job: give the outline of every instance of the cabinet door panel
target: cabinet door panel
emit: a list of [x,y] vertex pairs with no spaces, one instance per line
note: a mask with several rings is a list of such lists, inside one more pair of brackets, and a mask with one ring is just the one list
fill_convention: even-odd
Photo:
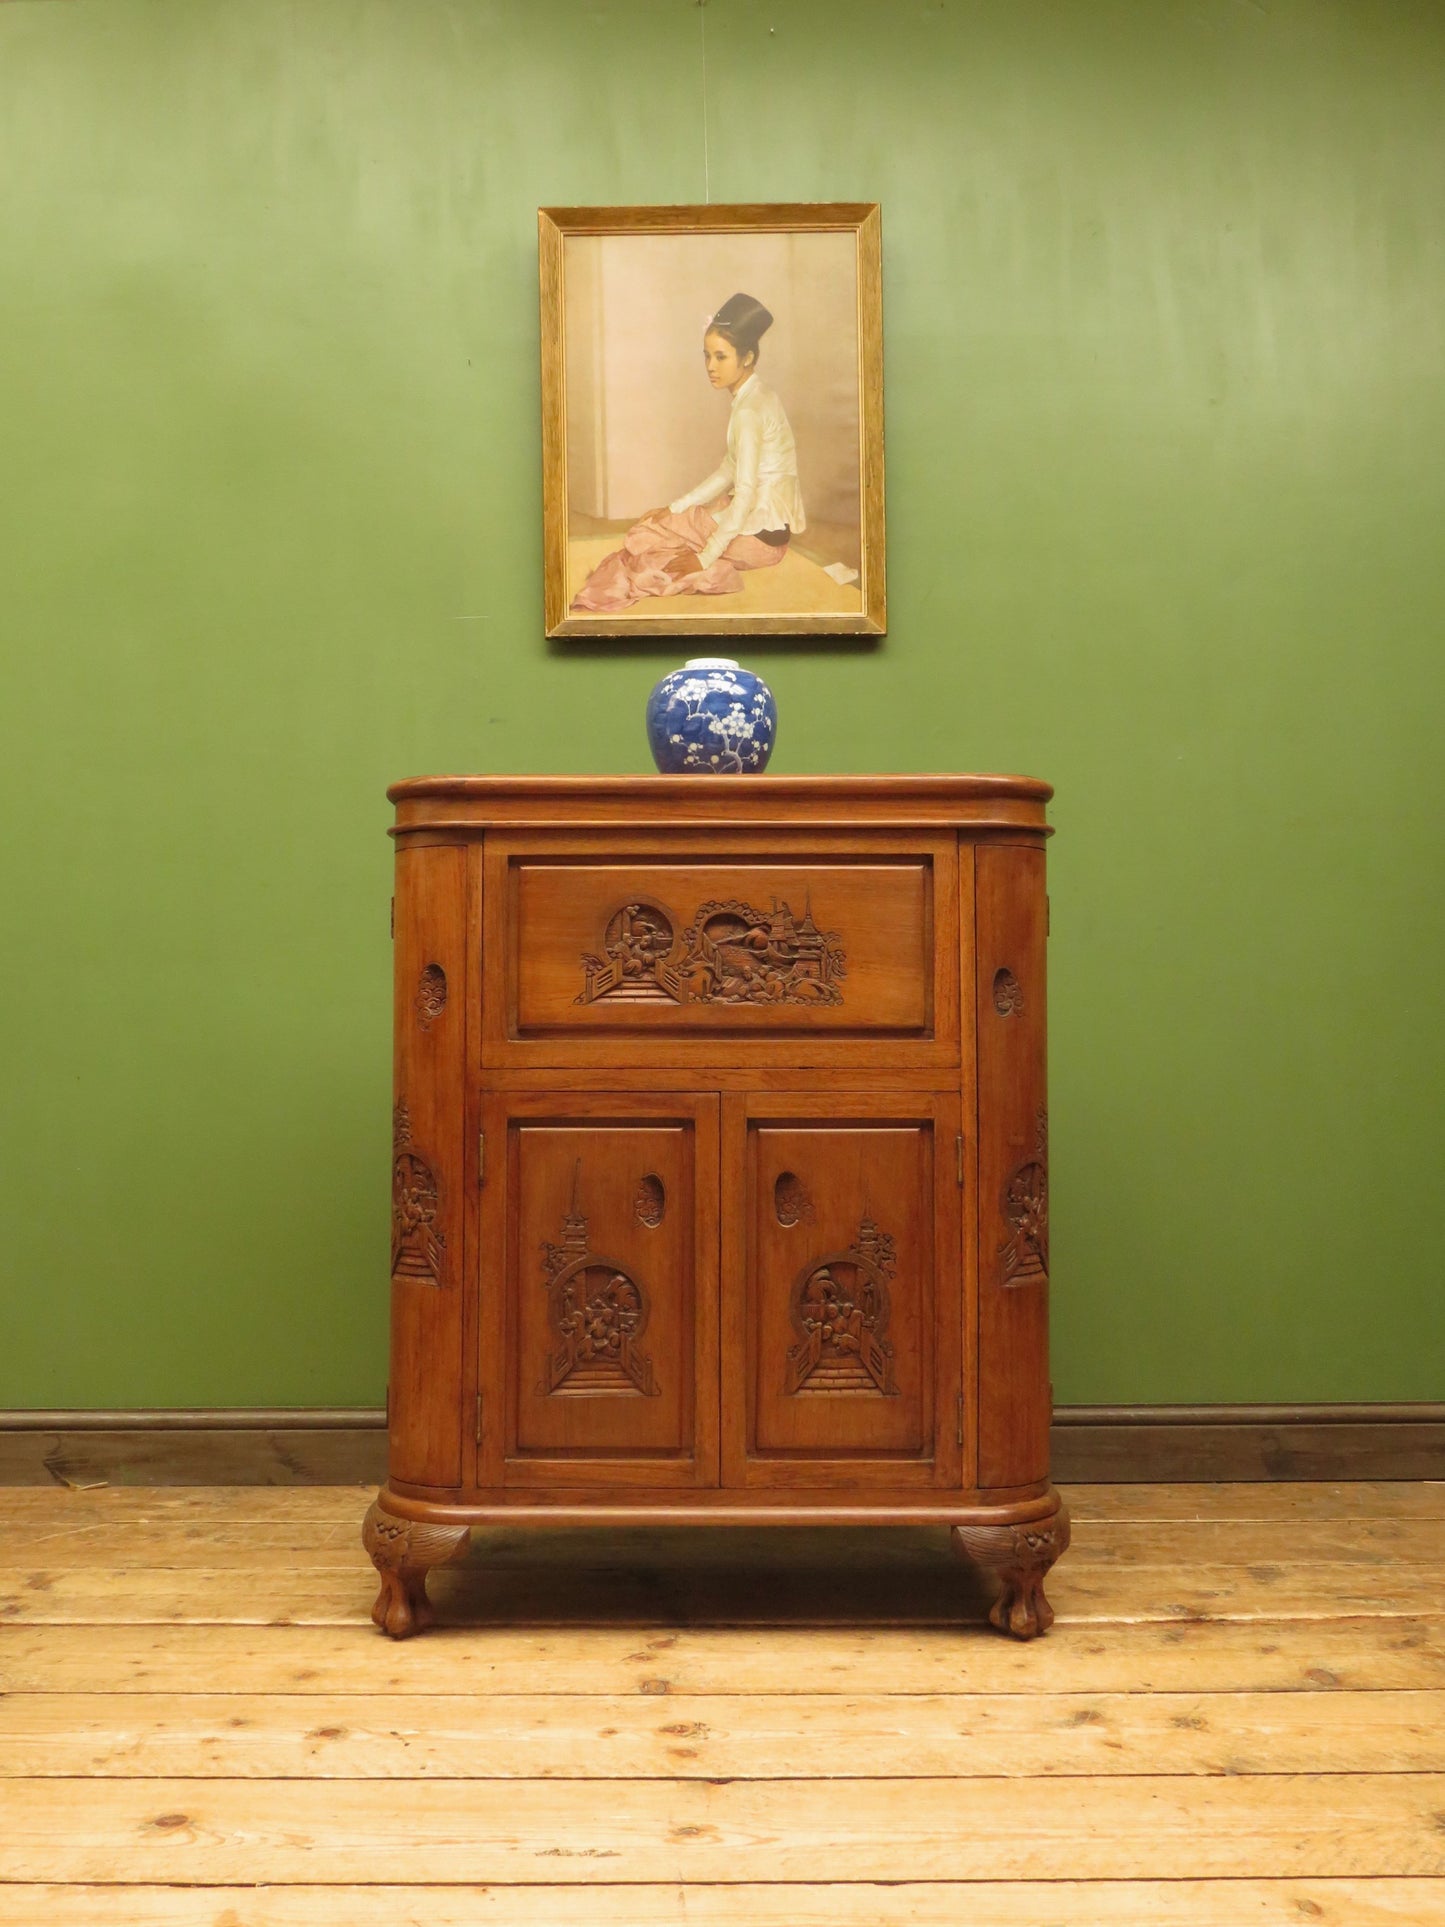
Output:
[[658,1484],[712,1482],[715,1470],[716,1097],[553,1096],[513,1093],[488,1098],[488,1140],[505,1145],[505,1163],[484,1213],[482,1384],[500,1394],[502,1480],[509,1484],[647,1481]]
[[774,1096],[730,1100],[723,1292],[725,1339],[724,1401],[728,1482],[950,1482],[957,1479],[961,1350],[961,1248],[957,1176],[958,1103],[954,1098],[926,1094],[913,1101],[842,1094],[806,1098]]

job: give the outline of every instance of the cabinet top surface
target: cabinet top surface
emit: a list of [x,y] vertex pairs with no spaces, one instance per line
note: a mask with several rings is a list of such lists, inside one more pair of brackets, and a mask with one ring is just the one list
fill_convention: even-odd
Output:
[[397,826],[603,820],[657,822],[826,822],[845,818],[857,822],[1012,823],[1037,830],[1045,827],[1044,806],[1053,794],[1051,785],[1032,777],[997,774],[876,774],[714,777],[643,775],[613,776],[422,776],[394,783],[386,793],[397,808]]

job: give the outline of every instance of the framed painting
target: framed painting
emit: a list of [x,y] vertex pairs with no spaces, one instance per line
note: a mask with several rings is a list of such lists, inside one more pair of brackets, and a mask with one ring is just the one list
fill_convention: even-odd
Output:
[[880,211],[876,203],[539,209],[543,441],[545,627],[550,637],[882,634],[886,626]]

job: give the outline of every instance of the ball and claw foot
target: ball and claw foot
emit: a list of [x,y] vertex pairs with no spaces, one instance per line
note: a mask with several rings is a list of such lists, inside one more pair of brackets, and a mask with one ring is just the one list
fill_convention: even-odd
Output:
[[1049,1570],[1070,1544],[1070,1523],[1067,1511],[1062,1506],[1055,1515],[1034,1523],[1011,1525],[970,1525],[953,1527],[951,1536],[955,1551],[975,1564],[995,1569],[1002,1582],[1002,1591],[989,1612],[993,1626],[1020,1639],[1031,1639],[1049,1629],[1055,1616],[1043,1592],[1043,1582]]
[[469,1540],[469,1528],[410,1520],[385,1511],[378,1500],[371,1505],[363,1525],[363,1543],[381,1578],[381,1588],[372,1610],[373,1623],[395,1640],[408,1637],[432,1623],[434,1614],[426,1594],[426,1573],[432,1566],[449,1562],[461,1553]]

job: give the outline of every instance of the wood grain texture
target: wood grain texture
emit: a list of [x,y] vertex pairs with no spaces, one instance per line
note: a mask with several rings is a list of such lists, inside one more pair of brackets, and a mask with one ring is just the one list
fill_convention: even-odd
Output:
[[116,1927],[118,1901],[125,1906],[126,1927],[364,1927],[553,1927],[561,1920],[594,1927],[872,1927],[1131,1927],[1445,1927],[1445,1883],[1427,1879],[1296,1879],[1269,1880],[976,1882],[828,1883],[617,1886],[268,1886],[135,1887],[0,1885],[0,1927]]
[[[1045,860],[1043,850],[999,843],[976,851],[974,996],[977,1030],[978,1262],[979,1266],[977,1351],[978,1477],[981,1487],[1004,1486],[1049,1475],[1051,1393],[1048,1342],[1048,1171]],[[1014,986],[1006,997],[997,988],[1002,978]]]
[[[1325,1483],[1306,1486],[1097,1486],[1070,1491],[1078,1543],[1058,1572],[1059,1625],[1043,1644],[1018,1646],[982,1632],[986,1580],[945,1595],[946,1533],[932,1530],[489,1530],[467,1567],[433,1578],[450,1620],[420,1644],[379,1643],[365,1618],[373,1580],[356,1539],[356,1488],[0,1490],[0,1528],[19,1557],[0,1600],[0,1923],[255,1923],[589,1923],[604,1927],[748,1921],[750,1927],[960,1927],[1215,1927],[1445,1923],[1445,1485]],[[256,1617],[256,1601],[308,1602],[338,1611],[324,1624],[280,1624]],[[941,1623],[906,1623],[934,1601]]]
[[889,1693],[656,1695],[458,1694],[250,1694],[222,1693],[12,1693],[0,1700],[0,1778],[493,1779],[739,1779],[1087,1778],[1092,1776],[1430,1772],[1440,1767],[1442,1694],[1418,1690],[1326,1693],[1058,1693],[1051,1696]]
[[710,779],[661,776],[421,776],[392,784],[386,794],[397,807],[396,834],[458,829],[473,834],[484,827],[538,828],[544,825],[634,827],[643,822],[666,833],[669,829],[771,824],[835,835],[841,812],[867,826],[963,826],[991,833],[1049,833],[1044,810],[1053,788],[1039,779],[1019,776],[950,773],[875,776],[765,775],[729,787],[724,795]]
[[[453,1486],[462,1478],[465,1305],[469,1273],[464,1231],[467,1160],[461,1124],[465,1067],[466,851],[459,848],[398,848],[395,863],[393,1039],[394,1061],[389,1474],[425,1486]],[[458,992],[430,1017],[422,1004],[422,979],[432,969]]]
[[[251,1621],[309,1535],[332,1556],[356,1517],[353,1489],[10,1491],[0,1495],[11,1542],[56,1558],[21,1575],[24,1592],[96,1614],[81,1623],[27,1622],[0,1598],[0,1923],[282,1923],[665,1921],[1123,1927],[1445,1922],[1445,1487],[1358,1486],[1089,1489],[1079,1507],[1084,1557],[1064,1576],[1113,1600],[1107,1614],[1026,1646],[951,1625],[860,1624],[877,1587],[917,1593],[940,1558],[939,1533],[775,1533],[495,1533],[480,1564],[453,1574],[472,1619],[400,1648],[376,1641],[366,1622],[368,1568],[302,1570],[301,1585],[351,1589],[344,1617],[310,1626]],[[725,1568],[742,1575],[736,1623],[714,1624]],[[1256,1594],[1308,1603],[1302,1616],[1249,1617]],[[1375,1571],[1374,1613],[1328,1610]],[[1396,1618],[1386,1596],[1399,1580],[1434,1603]],[[572,1623],[517,1624],[530,1600]],[[1192,1584],[1195,1612],[1176,1619],[1178,1588]]]
[[28,1881],[159,1880],[404,1882],[423,1864],[430,1880],[584,1883],[811,1879],[821,1866],[847,1880],[1273,1877],[1445,1877],[1444,1773],[1033,1780],[1026,1800],[1011,1779],[858,1779],[841,1800],[836,1781],[628,1781],[626,1798],[600,1802],[592,1781],[467,1781],[3,1780],[0,1788],[0,1877]]
[[[334,1501],[328,1511],[223,1513],[213,1518],[130,1507],[87,1508],[89,1517],[48,1520],[26,1535],[29,1557],[51,1572],[105,1564],[114,1571],[190,1568],[267,1570],[305,1563],[315,1569],[355,1570],[355,1499],[347,1499],[344,1512]],[[1287,1529],[1291,1562],[1375,1567],[1387,1559],[1393,1565],[1439,1571],[1445,1564],[1445,1522],[1435,1518],[1376,1519],[1323,1517],[1297,1521]],[[1070,1566],[1144,1567],[1170,1563],[1157,1519],[1076,1520]],[[1201,1564],[1267,1566],[1285,1550],[1286,1528],[1276,1521],[1211,1519],[1192,1521],[1189,1537]],[[480,1556],[490,1565],[579,1560],[567,1534],[531,1535],[500,1530],[478,1536]],[[877,1563],[887,1566],[895,1557],[941,1557],[943,1527],[875,1547]],[[797,1558],[785,1539],[752,1535],[738,1549],[755,1567]],[[715,1555],[712,1548],[690,1547],[690,1535],[656,1541],[656,1550],[677,1566]],[[860,1553],[868,1542],[853,1540]],[[847,1553],[846,1540],[833,1551]]]
[[[657,1626],[683,1618],[703,1623],[951,1626],[959,1632],[984,1627],[997,1590],[985,1574],[951,1566],[930,1576],[902,1570],[848,1572],[831,1598],[824,1595],[819,1574],[792,1573],[720,1559],[715,1569],[677,1573],[662,1559],[618,1569],[594,1553],[592,1564],[490,1571],[479,1559],[436,1572],[429,1587],[439,1621],[459,1629],[491,1627],[510,1617],[535,1625],[572,1626],[599,1620]],[[1158,1567],[1145,1574],[1068,1573],[1067,1564],[1057,1568],[1050,1594],[1060,1627],[1185,1623],[1201,1618],[1266,1621],[1360,1618],[1417,1619],[1439,1610],[1438,1577],[1422,1571],[1374,1574],[1359,1567],[1330,1567],[1311,1574],[1285,1567],[1265,1578],[1232,1567]],[[368,1619],[374,1591],[343,1572],[305,1569],[271,1575],[238,1605],[236,1572],[195,1570],[152,1574],[34,1571],[0,1580],[0,1615],[13,1625],[232,1623],[346,1627]]]
[[1232,1419],[1205,1420],[1196,1412],[1178,1416],[1157,1408],[1133,1414],[1128,1424],[1084,1410],[1056,1416],[1052,1437],[1052,1460],[1058,1478],[1095,1483],[1152,1478],[1164,1483],[1180,1480],[1322,1480],[1362,1478],[1392,1480],[1445,1478],[1445,1419],[1436,1408],[1376,1408],[1373,1417],[1356,1408],[1342,1408],[1352,1416],[1332,1415],[1330,1408],[1304,1407],[1290,1414],[1264,1409],[1257,1419],[1236,1407]]
[[1277,1522],[1285,1528],[1309,1521],[1439,1520],[1445,1515],[1440,1487],[1416,1481],[1378,1481],[1342,1479],[1335,1481],[1259,1484],[1141,1483],[1071,1487],[1069,1494],[1072,1513],[1077,1520],[1202,1523],[1213,1522]]
[[441,1632],[396,1654],[377,1643],[359,1617],[344,1633],[331,1626],[100,1622],[52,1625],[0,1624],[0,1692],[207,1692],[246,1694],[435,1693],[691,1696],[750,1692],[782,1696],[855,1692],[861,1679],[885,1678],[900,1696],[963,1692],[1041,1696],[1069,1692],[1337,1694],[1342,1691],[1445,1690],[1445,1626],[1436,1615],[1407,1620],[1149,1622],[1089,1628],[1026,1648],[988,1638],[960,1639],[957,1628],[774,1627],[762,1639],[755,1628],[580,1626],[552,1630],[502,1625]]
[[87,1489],[103,1486],[309,1486],[333,1490],[338,1484],[373,1485],[386,1476],[388,1451],[385,1412],[380,1409],[365,1426],[294,1428],[243,1422],[231,1427],[151,1428],[144,1413],[130,1414],[130,1422],[111,1428],[36,1427],[0,1429],[0,1488]]

